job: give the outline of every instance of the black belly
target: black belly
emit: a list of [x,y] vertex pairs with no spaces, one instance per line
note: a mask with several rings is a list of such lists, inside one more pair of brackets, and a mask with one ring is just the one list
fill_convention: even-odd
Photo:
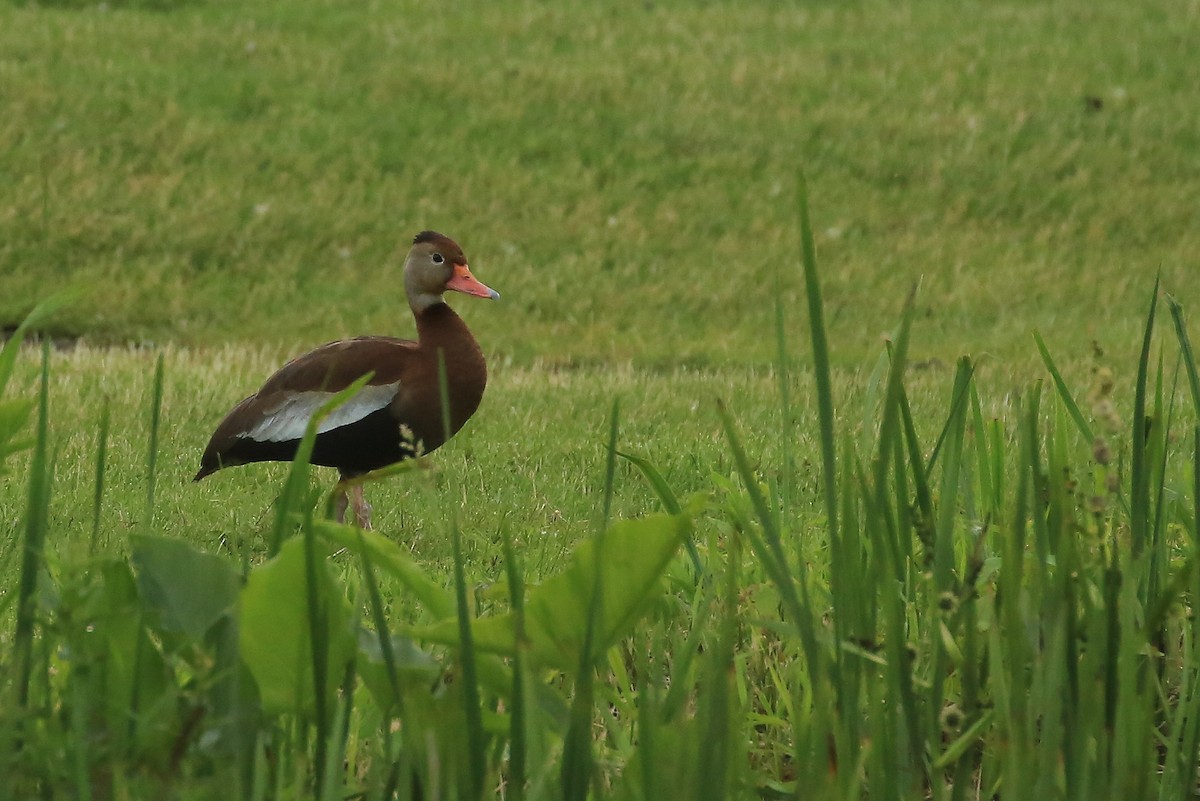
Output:
[[[400,425],[385,407],[355,422],[317,435],[311,460],[312,464],[337,468],[344,474],[353,475],[384,467],[414,456],[417,450],[410,437],[403,437]],[[289,461],[294,458],[300,443],[298,439],[279,442],[261,442],[246,437],[238,439],[222,456],[225,464],[265,461]]]

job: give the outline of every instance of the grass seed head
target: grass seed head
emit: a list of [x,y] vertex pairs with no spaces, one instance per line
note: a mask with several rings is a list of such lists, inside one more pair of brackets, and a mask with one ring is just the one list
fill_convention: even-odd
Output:
[[953,703],[949,703],[944,707],[939,716],[939,722],[943,732],[947,734],[953,734],[959,732],[964,720],[964,716],[958,705]]
[[945,616],[951,616],[957,611],[959,604],[958,598],[953,592],[947,591],[940,594],[938,598],[938,610]]

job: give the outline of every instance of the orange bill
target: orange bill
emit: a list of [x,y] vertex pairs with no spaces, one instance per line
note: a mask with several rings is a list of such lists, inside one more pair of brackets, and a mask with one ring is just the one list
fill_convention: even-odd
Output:
[[446,284],[447,290],[452,290],[479,297],[493,299],[498,299],[500,294],[482,283],[472,275],[467,265],[463,264],[456,264],[454,268],[454,274]]

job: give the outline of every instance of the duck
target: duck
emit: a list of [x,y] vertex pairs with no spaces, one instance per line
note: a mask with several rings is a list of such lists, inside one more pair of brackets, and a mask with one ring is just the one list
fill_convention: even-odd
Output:
[[[259,390],[234,406],[217,426],[203,452],[196,482],[224,468],[258,462],[293,460],[312,416],[336,394],[367,374],[372,375],[363,387],[319,423],[310,463],[338,469],[339,481],[335,488],[335,518],[341,524],[350,505],[356,526],[371,528],[371,509],[356,478],[372,471],[434,451],[464,426],[480,406],[488,379],[484,353],[464,321],[446,304],[444,295],[450,291],[485,299],[498,299],[500,294],[474,277],[461,247],[448,236],[428,230],[416,234],[404,263],[403,282],[417,331],[417,340],[380,336],[362,336],[326,343],[290,361],[269,377]],[[444,421],[438,360],[444,359],[450,420]]]

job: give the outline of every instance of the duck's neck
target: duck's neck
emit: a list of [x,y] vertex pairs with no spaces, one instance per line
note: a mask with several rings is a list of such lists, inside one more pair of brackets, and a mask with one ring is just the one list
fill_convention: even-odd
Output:
[[447,359],[451,350],[459,350],[465,345],[478,351],[478,346],[473,336],[461,318],[445,302],[438,302],[414,311],[419,343],[424,348],[433,348],[442,347],[448,351]]
[[487,382],[487,368],[480,347],[462,319],[445,303],[436,303],[418,311],[414,310],[420,349],[432,359],[435,371],[439,352],[444,354],[446,373],[450,391],[452,411],[452,430],[456,431],[475,411],[482,397]]

